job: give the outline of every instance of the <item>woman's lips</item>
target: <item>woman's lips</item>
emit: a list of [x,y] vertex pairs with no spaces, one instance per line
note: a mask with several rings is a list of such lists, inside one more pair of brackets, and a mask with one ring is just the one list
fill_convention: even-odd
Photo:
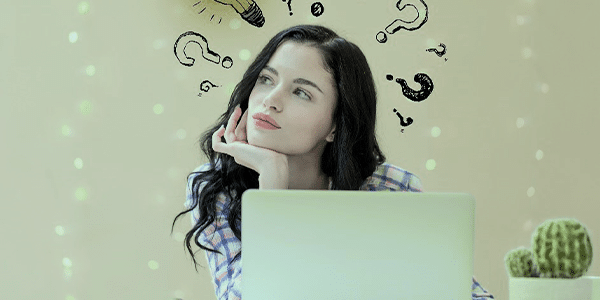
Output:
[[274,130],[279,129],[279,128],[268,122],[260,119],[254,119],[254,123],[257,127],[269,130]]
[[[272,127],[271,129],[276,128],[274,129],[279,129],[281,128],[277,122],[272,118],[268,115],[263,113],[257,113],[252,116],[255,121],[255,124],[258,124],[265,123]],[[256,122],[257,121],[263,121],[261,122]]]

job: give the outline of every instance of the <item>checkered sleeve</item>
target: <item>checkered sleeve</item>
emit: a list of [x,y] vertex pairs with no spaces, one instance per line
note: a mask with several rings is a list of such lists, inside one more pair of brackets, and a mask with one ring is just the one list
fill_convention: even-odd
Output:
[[495,299],[493,295],[491,294],[486,290],[479,284],[474,276],[473,275],[472,292],[472,299],[470,300],[484,300]]
[[[219,194],[217,204],[216,202],[217,214],[216,220],[203,230],[198,238],[198,242],[204,246],[221,252],[221,254],[209,251],[204,251],[207,262],[209,267],[215,294],[218,300],[237,300],[241,299],[241,277],[242,269],[241,258],[232,263],[233,258],[241,251],[241,241],[236,238],[226,219],[226,214],[224,210],[228,198],[223,194]],[[186,207],[192,204],[192,181],[194,176],[190,176],[188,182]],[[192,224],[195,225],[199,217],[199,211],[196,209],[192,211]],[[207,169],[210,165],[206,164],[196,169],[194,172]],[[200,191],[204,186],[203,182],[199,187]]]
[[241,258],[232,263],[233,258],[241,251],[241,242],[235,236],[227,221],[224,217],[224,215],[220,215],[216,221],[205,229],[201,235],[201,243],[210,245],[210,247],[219,251],[224,254],[223,255],[205,250],[205,255],[209,266],[217,299],[222,300],[241,300],[241,283],[242,265]]

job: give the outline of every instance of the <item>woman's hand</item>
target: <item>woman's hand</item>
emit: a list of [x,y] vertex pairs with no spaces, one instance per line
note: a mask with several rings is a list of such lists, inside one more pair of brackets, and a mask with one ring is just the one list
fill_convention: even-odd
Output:
[[[288,174],[287,155],[268,149],[248,144],[246,133],[248,110],[245,111],[240,120],[241,110],[238,104],[229,120],[226,128],[223,126],[213,133],[212,140],[212,147],[214,151],[227,154],[233,157],[236,163],[252,169],[259,173],[259,184],[261,189],[288,189]],[[226,143],[223,143],[221,139],[224,135]],[[239,125],[236,125],[239,119],[240,121]]]

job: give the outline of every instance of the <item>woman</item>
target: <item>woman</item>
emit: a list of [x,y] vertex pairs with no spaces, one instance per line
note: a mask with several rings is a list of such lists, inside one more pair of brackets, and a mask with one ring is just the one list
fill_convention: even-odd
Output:
[[[301,25],[281,31],[271,39],[250,66],[232,93],[227,111],[220,117],[215,126],[204,133],[199,144],[210,161],[193,171],[188,178],[186,210],[177,215],[174,222],[183,214],[193,211],[193,227],[186,235],[185,244],[197,264],[190,246],[192,238],[205,253],[213,279],[213,284],[218,299],[241,299],[241,194],[248,189],[310,189],[392,191],[422,192],[418,177],[398,167],[386,163],[375,136],[376,114],[376,95],[375,86],[367,60],[359,48],[323,26]],[[482,295],[473,294],[473,299],[489,299]],[[474,279],[473,290],[479,286]]]

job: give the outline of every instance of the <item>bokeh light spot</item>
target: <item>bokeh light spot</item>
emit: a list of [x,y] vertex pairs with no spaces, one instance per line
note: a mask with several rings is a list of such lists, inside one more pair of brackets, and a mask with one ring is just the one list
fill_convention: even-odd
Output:
[[92,105],[90,101],[86,100],[82,101],[79,107],[80,111],[82,115],[87,115],[91,113]]
[[65,298],[65,300],[76,300],[76,298],[75,297],[71,295],[67,295]]
[[535,188],[533,187],[529,187],[531,188],[528,188],[527,192],[527,196],[530,197],[532,197],[535,193]]
[[58,236],[64,236],[65,232],[64,227],[59,225],[55,227],[55,231]]
[[251,53],[250,55],[250,51],[246,49],[242,49],[239,54],[240,59],[246,61],[249,59],[250,59]]
[[164,111],[164,107],[160,104],[155,104],[153,107],[153,112],[157,115],[159,115],[163,113]]
[[538,161],[542,159],[544,155],[543,151],[541,150],[539,150],[537,151],[535,156]]
[[148,262],[148,266],[150,269],[155,270],[159,268],[159,266],[158,262],[157,262],[153,260],[152,260]]
[[73,32],[75,31],[69,33],[69,39],[70,43],[74,43],[78,40],[78,36],[77,32]]
[[76,189],[75,194],[76,199],[80,201],[84,201],[87,199],[88,195],[88,194],[85,188],[81,187],[80,187]]
[[86,74],[89,76],[93,76],[95,74],[96,70],[95,66],[91,65],[90,65],[86,67]]
[[83,1],[79,3],[78,8],[79,13],[83,15],[88,13],[90,8],[89,2]]
[[183,140],[187,135],[187,134],[186,130],[182,129],[178,129],[180,130],[177,130],[176,135],[177,138]]
[[528,47],[524,47],[522,50],[522,57],[525,59],[529,59],[532,55],[532,49]]
[[441,134],[441,129],[439,127],[435,126],[431,129],[431,133],[432,137],[439,137]]
[[521,128],[523,127],[525,122],[523,118],[517,118],[516,124],[517,128]]
[[77,158],[74,160],[74,164],[75,168],[81,170],[83,166],[83,160],[81,158]]
[[67,125],[63,125],[61,131],[64,136],[71,136],[72,134],[72,129]]
[[428,161],[427,159],[426,165],[426,169],[432,171],[430,170],[434,170],[436,166],[436,163],[434,159],[429,159]]
[[183,233],[179,232],[174,232],[172,236],[174,240],[176,240],[178,242],[183,242],[183,241],[185,237],[185,235]]
[[240,28],[241,26],[241,22],[239,18],[234,18],[229,22],[229,26],[230,28],[235,30]]
[[72,267],[72,262],[69,258],[65,257],[64,259],[63,257],[62,263],[64,267],[68,268]]

